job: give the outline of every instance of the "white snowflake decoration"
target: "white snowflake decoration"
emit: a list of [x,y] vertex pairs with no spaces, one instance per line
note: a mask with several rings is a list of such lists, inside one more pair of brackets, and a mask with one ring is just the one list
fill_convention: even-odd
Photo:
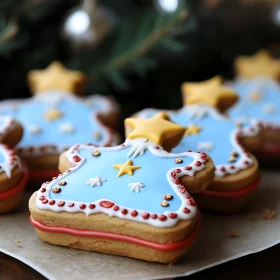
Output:
[[91,187],[98,186],[102,186],[102,183],[107,180],[101,178],[98,176],[94,178],[89,178],[86,183],[86,185],[90,185]]
[[31,134],[36,135],[40,134],[42,131],[41,127],[38,125],[37,125],[32,124],[28,126],[28,130]]
[[263,110],[264,114],[269,115],[269,114],[273,114],[275,113],[277,109],[275,105],[270,103],[267,104],[266,103],[263,107]]
[[203,151],[207,152],[211,151],[214,147],[214,144],[211,142],[199,142],[197,146],[197,150],[199,151]]
[[75,129],[73,125],[70,123],[62,123],[64,124],[60,125],[60,131],[66,134],[69,133],[73,133]]
[[142,190],[144,190],[143,187],[144,189],[144,184],[141,183],[141,182],[137,182],[135,183],[131,183],[128,185],[130,188],[131,193],[133,191],[134,191],[138,193],[139,192]]

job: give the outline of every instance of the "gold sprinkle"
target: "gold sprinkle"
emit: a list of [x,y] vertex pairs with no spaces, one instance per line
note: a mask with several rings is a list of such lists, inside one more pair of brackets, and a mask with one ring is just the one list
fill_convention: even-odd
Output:
[[94,150],[92,153],[93,156],[96,157],[101,155],[101,154],[98,150]]
[[17,240],[16,243],[19,244],[22,242],[19,240]]
[[238,154],[234,149],[231,154],[233,157],[237,157],[238,155]]
[[142,141],[144,142],[148,142],[148,138],[146,138]]
[[236,158],[234,156],[230,156],[228,160],[231,164],[232,163],[236,161]]
[[172,200],[173,198],[174,197],[170,194],[165,194],[163,198],[168,201]]
[[170,206],[168,205],[170,204],[166,201],[162,201],[164,202],[161,202],[161,206],[166,207]]
[[183,162],[182,158],[177,158],[177,160],[176,158],[174,162],[177,163],[182,163]]
[[96,140],[100,140],[101,139],[101,135],[100,132],[94,132],[93,134],[93,138]]
[[63,186],[67,185],[67,182],[65,181],[60,181],[58,184],[58,185]]
[[243,124],[242,122],[236,122],[236,127],[241,128],[242,128]]
[[52,189],[52,192],[55,193],[60,193],[61,191],[61,189],[57,187],[56,187]]

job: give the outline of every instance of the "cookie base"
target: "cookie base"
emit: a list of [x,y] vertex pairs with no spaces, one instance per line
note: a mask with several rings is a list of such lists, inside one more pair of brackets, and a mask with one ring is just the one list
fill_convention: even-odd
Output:
[[265,144],[263,148],[259,151],[255,153],[256,156],[262,165],[274,167],[276,166],[274,165],[280,165],[280,145],[278,144]]
[[29,172],[30,173],[28,185],[29,189],[38,189],[44,182],[48,181],[54,177],[56,177],[59,173],[58,169],[48,170],[43,170],[45,171],[31,169]]
[[236,213],[242,211],[247,205],[249,200],[259,185],[261,180],[261,176],[259,176],[254,182],[247,186],[239,190],[228,192],[222,192],[218,191],[206,190],[193,194],[195,200],[200,209],[206,211],[223,213],[228,214]]
[[34,226],[39,237],[46,242],[56,245],[59,245],[82,250],[99,252],[103,253],[130,257],[151,262],[168,263],[174,263],[191,248],[196,239],[201,227],[201,218],[199,213],[195,227],[189,236],[184,240],[166,244],[157,243],[150,241],[130,236],[107,232],[86,230],[77,229],[58,226],[49,226],[37,221],[33,219],[32,215],[30,215],[30,223]]
[[15,208],[20,204],[24,191],[24,189],[29,177],[29,173],[27,167],[23,165],[23,176],[17,185],[7,191],[0,193],[0,212],[1,214],[9,212]]

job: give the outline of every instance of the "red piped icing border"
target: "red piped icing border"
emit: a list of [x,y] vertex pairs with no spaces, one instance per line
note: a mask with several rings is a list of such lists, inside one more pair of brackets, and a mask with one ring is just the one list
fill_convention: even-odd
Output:
[[83,237],[100,238],[108,239],[113,240],[117,240],[138,245],[150,248],[155,250],[162,251],[175,251],[182,248],[187,246],[194,241],[198,234],[200,230],[201,226],[201,216],[198,211],[198,218],[197,223],[194,229],[190,235],[184,240],[167,244],[162,244],[149,241],[135,237],[113,233],[106,232],[100,231],[93,231],[77,229],[58,226],[48,226],[44,224],[33,219],[32,215],[30,215],[30,221],[33,226],[38,229],[44,231],[49,232],[66,234]]
[[0,201],[6,199],[15,195],[24,188],[26,184],[29,177],[29,173],[27,168],[25,164],[23,164],[22,169],[24,174],[22,178],[18,184],[18,185],[7,191],[0,193]]
[[199,195],[215,197],[228,198],[233,198],[237,197],[242,196],[249,193],[254,191],[259,185],[261,180],[261,176],[259,175],[257,179],[250,185],[242,189],[230,192],[224,192],[208,190],[205,190],[198,192]]

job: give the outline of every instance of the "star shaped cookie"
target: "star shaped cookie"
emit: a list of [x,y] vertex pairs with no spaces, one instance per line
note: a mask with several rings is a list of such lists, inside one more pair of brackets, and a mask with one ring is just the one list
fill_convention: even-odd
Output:
[[35,94],[39,94],[41,92],[45,92],[49,90],[60,90],[64,92],[76,94],[80,94],[81,91],[84,85],[85,80],[85,76],[82,72],[78,71],[74,71],[66,69],[60,62],[55,61],[49,65],[49,67],[44,70],[34,70],[29,72],[28,76],[28,80],[30,87]]
[[206,104],[217,108],[222,112],[233,105],[238,99],[238,95],[234,91],[222,85],[222,79],[220,76],[216,76],[208,80],[201,82],[187,82],[183,83],[181,88],[182,90],[184,105],[197,104]]
[[185,130],[184,127],[168,121],[168,115],[164,113],[160,113],[153,117],[149,119],[133,118],[129,118],[125,120],[125,125],[134,128],[131,132],[128,137],[130,139],[143,138],[147,138],[155,143],[163,146],[168,149],[169,145],[168,146],[164,145],[166,141],[165,140],[169,141],[172,137],[174,140],[171,146],[177,145],[180,140],[184,134]]
[[275,59],[266,51],[261,51],[259,52],[253,56],[241,56],[236,59],[235,64],[236,74],[244,78],[265,77],[270,77],[270,78],[278,80],[280,77],[280,61],[276,59]]

